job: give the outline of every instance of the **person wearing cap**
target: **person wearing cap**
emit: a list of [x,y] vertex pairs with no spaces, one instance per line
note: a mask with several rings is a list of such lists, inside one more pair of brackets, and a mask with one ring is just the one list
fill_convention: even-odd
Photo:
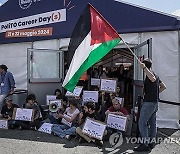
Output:
[[2,118],[7,118],[9,121],[12,117],[14,108],[18,108],[18,105],[14,104],[13,105],[12,98],[11,97],[7,97],[5,100],[6,103],[2,108],[1,112]]
[[156,129],[156,113],[158,109],[158,107],[159,93],[165,90],[166,88],[165,84],[160,80],[159,76],[152,71],[152,63],[151,59],[147,58],[148,59],[144,59],[143,62],[139,62],[140,64],[141,69],[143,70],[146,75],[146,77],[144,83],[144,96],[142,105],[140,113],[139,123],[138,123],[141,136],[143,140],[143,144],[142,144],[139,146],[134,148],[134,151],[142,152],[143,151],[149,151],[154,148],[154,144],[150,142],[157,138],[156,137],[157,130]]
[[6,97],[10,94],[13,94],[15,86],[15,81],[12,73],[6,70],[8,69],[7,66],[2,64],[1,66],[0,64],[0,111],[1,111],[5,97]]

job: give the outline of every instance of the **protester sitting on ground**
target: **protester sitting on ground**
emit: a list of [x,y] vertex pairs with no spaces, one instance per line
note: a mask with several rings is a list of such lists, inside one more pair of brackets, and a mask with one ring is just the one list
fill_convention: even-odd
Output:
[[87,102],[84,106],[84,110],[79,114],[79,118],[78,122],[80,126],[81,127],[77,127],[76,130],[77,135],[79,135],[79,143],[82,143],[87,141],[88,143],[92,142],[99,146],[102,146],[103,145],[103,141],[98,140],[94,138],[88,136],[84,134],[83,135],[82,129],[82,125],[83,127],[86,118],[88,117],[93,119],[101,121],[100,120],[100,116],[98,112],[96,110],[95,112],[95,107],[94,103],[90,102]]
[[110,106],[112,106],[112,101],[109,93],[103,92],[101,92],[101,101],[99,102],[98,100],[98,103],[102,103],[100,104],[100,108],[98,112],[100,113],[101,117],[101,121],[105,121],[105,116],[106,118],[105,113]]
[[34,121],[28,122],[30,121],[24,121],[16,120],[15,122],[15,126],[18,126],[20,130],[21,129],[29,129],[36,130],[40,127],[41,119],[41,113],[40,109],[35,100],[34,94],[31,94],[27,96],[26,100],[26,104],[23,105],[22,108],[29,109],[33,109],[34,111],[33,118],[32,116],[33,120]]
[[[108,109],[105,114],[106,114],[107,117],[109,113],[122,116],[127,116],[128,118],[128,114],[129,114],[127,110],[121,106],[121,105],[118,99],[114,98],[112,101],[113,105],[109,108]],[[117,132],[119,131],[111,128],[107,128],[108,132],[108,134],[111,134],[115,132]]]
[[60,89],[56,89],[54,93],[55,96],[56,94],[56,99],[62,99],[67,101],[66,97],[63,95]]
[[60,107],[56,113],[51,113],[50,111],[49,115],[49,119],[52,124],[61,124],[62,117],[61,119],[60,117],[59,119],[58,114],[63,114],[66,110],[67,106],[67,102],[66,98],[64,99],[62,99],[61,109]]
[[9,96],[10,97],[6,97],[5,100],[6,103],[2,108],[1,112],[2,118],[5,118],[9,120],[12,119],[13,112],[14,108],[18,108],[18,105],[17,104],[13,104],[13,101],[11,97]]
[[77,107],[77,100],[73,99],[69,99],[69,104],[70,106],[66,108],[66,109],[64,113],[65,114],[58,114],[57,116],[58,118],[62,118],[61,124],[62,123],[64,123],[60,125],[58,124],[53,124],[52,127],[52,133],[55,135],[59,136],[61,138],[65,138],[69,140],[71,139],[71,135],[75,135],[77,133],[75,133],[77,125],[77,118],[79,114],[80,111],[79,110]]

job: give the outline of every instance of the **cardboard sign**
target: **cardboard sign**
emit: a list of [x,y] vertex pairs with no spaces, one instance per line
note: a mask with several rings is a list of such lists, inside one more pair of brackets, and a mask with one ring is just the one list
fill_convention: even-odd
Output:
[[91,85],[99,86],[100,84],[100,79],[95,78],[91,78]]
[[53,124],[49,123],[43,123],[43,124],[38,130],[38,131],[46,133],[51,134],[52,131],[51,128]]
[[15,108],[13,112],[13,114],[12,119],[16,120],[27,121],[33,121],[34,114],[34,110],[32,109],[17,108]]
[[[72,122],[68,122],[66,119],[62,118],[61,123],[62,123],[70,127],[72,126]],[[65,117],[70,118],[72,118],[66,114],[64,114]]]
[[83,102],[98,102],[98,91],[83,91]]
[[107,123],[107,127],[113,128],[118,130],[125,131],[126,129],[127,117],[113,114],[109,113],[111,114],[108,114]]
[[117,97],[114,98],[118,100],[121,105],[122,103],[123,98]]
[[6,120],[0,120],[0,128],[4,129],[8,129],[8,121]]
[[77,86],[77,88],[76,86],[73,92],[73,93],[69,91],[66,92],[65,96],[74,97],[76,96],[79,97],[82,91],[83,87]]
[[50,103],[50,101],[55,100],[56,100],[56,97],[58,96],[54,95],[47,95],[46,98],[46,105],[49,105]]
[[101,83],[100,88],[101,91],[112,92],[114,92],[115,94],[117,85],[117,80],[107,79],[101,79]]
[[91,137],[95,138],[99,140],[102,140],[104,133],[104,132],[106,128],[106,124],[105,124],[102,122],[88,118],[86,118],[86,120],[82,130],[83,133],[86,134]]

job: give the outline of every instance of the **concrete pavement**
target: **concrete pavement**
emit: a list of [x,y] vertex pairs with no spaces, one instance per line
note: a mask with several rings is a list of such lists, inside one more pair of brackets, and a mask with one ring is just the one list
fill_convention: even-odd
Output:
[[[77,139],[73,139],[70,141],[64,140],[66,139],[61,139],[55,136],[40,132],[36,131],[24,130],[10,130],[0,129],[0,154],[62,154],[101,154],[103,153],[116,154],[125,153],[123,154],[134,153],[133,149],[136,145],[137,144],[126,143],[126,141],[124,141],[122,145],[116,149],[112,148],[108,141],[106,141],[101,149],[92,144],[82,143],[84,144],[79,144]],[[163,139],[167,139],[169,137],[177,140],[168,143],[161,142],[161,143],[156,145],[154,149],[150,152],[148,153],[153,154],[179,154],[180,152],[180,129],[179,131],[170,129],[160,129],[158,132],[158,137],[163,137]],[[148,152],[144,152],[141,154],[143,154]]]

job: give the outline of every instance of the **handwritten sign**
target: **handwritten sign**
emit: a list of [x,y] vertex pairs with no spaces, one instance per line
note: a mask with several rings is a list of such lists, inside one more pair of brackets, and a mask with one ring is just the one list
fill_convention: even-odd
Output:
[[13,119],[17,120],[26,121],[33,121],[33,112],[34,114],[33,109],[15,108],[13,112]]
[[46,105],[49,105],[50,103],[50,101],[55,100],[56,100],[56,97],[58,96],[54,95],[47,95],[46,98]]
[[98,102],[98,91],[83,91],[83,102]]
[[[66,119],[62,118],[61,123],[62,123],[70,127],[72,126],[72,122],[68,122]],[[64,116],[71,119],[71,117],[66,114],[64,114]]]
[[76,86],[73,92],[73,93],[69,91],[66,92],[65,96],[73,97],[77,96],[81,96],[80,95],[82,91],[83,87],[77,86],[77,88]]
[[117,129],[118,130],[125,131],[126,129],[126,127],[127,117],[113,114],[108,114],[107,122],[107,126],[111,128]]
[[43,123],[43,124],[38,130],[38,131],[46,133],[51,134],[52,131],[51,128],[53,124],[49,123]]
[[0,120],[0,128],[4,129],[8,129],[8,124],[7,120]]
[[88,135],[89,136],[97,139],[102,140],[106,126],[107,125],[103,123],[99,121],[98,121],[88,118],[87,118],[83,127],[82,131],[83,133]]
[[99,86],[100,84],[100,79],[95,78],[91,78],[91,85]]
[[101,79],[101,81],[100,90],[108,92],[116,92],[117,82],[117,80],[107,79]]

